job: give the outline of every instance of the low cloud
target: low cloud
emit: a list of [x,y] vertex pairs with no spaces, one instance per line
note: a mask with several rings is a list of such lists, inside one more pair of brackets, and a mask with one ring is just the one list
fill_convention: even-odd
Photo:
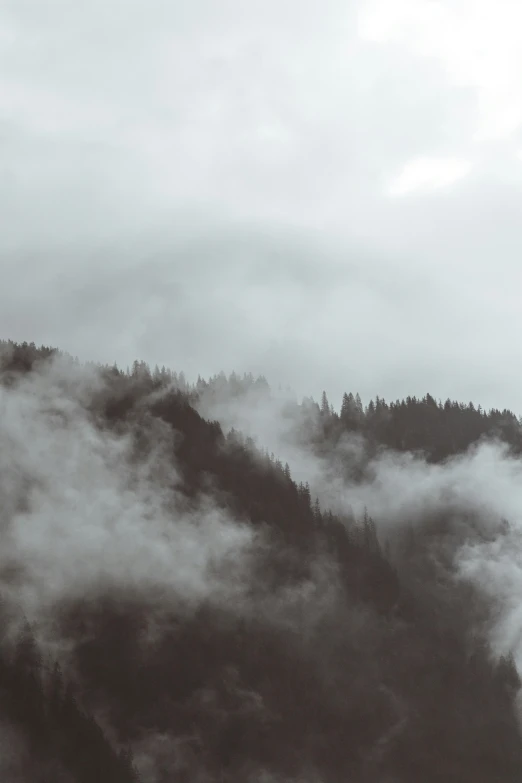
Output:
[[[132,430],[122,434],[99,429],[84,402],[103,385],[97,370],[78,367],[61,358],[9,388],[0,387],[0,464],[1,522],[3,534],[0,570],[4,590],[20,603],[28,618],[41,621],[61,600],[101,593],[109,587],[145,591],[161,587],[183,606],[193,607],[206,600],[223,602],[242,592],[245,576],[242,570],[256,541],[251,528],[230,516],[205,495],[191,508],[179,491],[179,479],[171,460],[165,464],[165,449],[172,446],[173,435],[157,425],[153,434],[155,442],[146,459],[136,459]],[[229,564],[226,579],[219,567],[225,561]]]
[[341,514],[361,518],[366,508],[375,520],[383,541],[408,524],[416,525],[430,519],[444,518],[450,522],[450,534],[447,542],[455,575],[474,584],[493,603],[495,620],[491,635],[492,648],[499,655],[514,650],[518,662],[522,667],[522,612],[519,605],[522,586],[522,461],[511,453],[506,443],[493,439],[474,444],[465,454],[456,456],[440,464],[429,464],[423,455],[383,450],[372,456],[363,434],[344,434],[336,445],[321,456],[311,445],[311,439],[322,430],[318,409],[306,402],[300,405],[291,393],[251,389],[245,395],[231,396],[225,383],[213,393],[202,392],[199,407],[203,414],[220,421],[225,430],[234,427],[252,438],[258,447],[272,452],[283,462],[288,461],[295,481],[309,482],[312,498],[318,496],[323,506]]

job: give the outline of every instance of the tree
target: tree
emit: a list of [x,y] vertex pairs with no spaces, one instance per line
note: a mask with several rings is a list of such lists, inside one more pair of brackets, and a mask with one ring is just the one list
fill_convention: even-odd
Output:
[[316,497],[313,508],[313,512],[314,520],[316,524],[320,524],[322,521],[322,517],[321,510],[319,502],[319,499]]
[[361,401],[358,394],[356,398],[351,391],[348,395],[345,391],[342,400],[340,418],[342,424],[345,429],[352,430],[358,430],[360,427],[364,418],[364,414]]
[[350,419],[353,410],[355,405],[353,394],[348,395],[346,392],[344,392],[341,405],[340,416],[342,422],[347,423]]
[[325,391],[323,391],[322,393],[321,404],[321,408],[320,408],[322,416],[329,416],[330,412],[330,405]]
[[363,537],[364,547],[370,552],[375,554],[380,552],[380,548],[378,540],[375,522],[369,514],[365,506],[363,518]]

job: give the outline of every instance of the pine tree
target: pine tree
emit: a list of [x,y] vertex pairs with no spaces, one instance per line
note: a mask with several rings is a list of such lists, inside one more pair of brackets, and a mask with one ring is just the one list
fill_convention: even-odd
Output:
[[[340,415],[341,421],[346,422],[350,421],[350,415],[352,410],[352,406],[350,403],[350,399],[348,393],[344,392],[341,406]],[[353,400],[353,395],[350,394]]]
[[380,550],[375,523],[371,516],[369,515],[366,506],[364,510],[362,530],[363,542],[365,548],[370,552],[375,554],[380,552]]
[[327,417],[330,413],[330,407],[328,399],[325,391],[322,392],[321,405],[321,414]]

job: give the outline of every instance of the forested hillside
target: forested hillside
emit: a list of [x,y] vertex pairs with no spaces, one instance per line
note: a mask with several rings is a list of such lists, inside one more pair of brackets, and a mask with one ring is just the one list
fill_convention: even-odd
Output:
[[[294,466],[247,435],[205,414],[205,410],[232,410],[237,399],[247,411],[271,396],[266,379],[225,374],[190,385],[182,374],[136,362],[130,370],[84,365],[54,349],[7,341],[1,345],[1,527],[0,580],[2,632],[0,646],[1,719],[7,739],[0,763],[1,779],[45,782],[296,781],[408,783],[522,781],[522,742],[516,706],[520,683],[513,650],[498,651],[493,633],[499,614],[498,600],[460,572],[455,561],[462,548],[507,540],[517,520],[497,519],[472,505],[450,513],[444,504],[412,507],[403,520],[337,502],[334,511],[317,498],[305,474],[294,480]],[[324,393],[321,403],[284,401],[283,416],[297,426],[292,448],[335,465],[348,497],[364,483],[371,498],[374,459],[384,453],[422,452],[427,465],[439,466],[483,440],[503,441],[512,460],[521,452],[521,427],[514,413],[425,398],[386,403],[378,397],[364,408],[359,396],[346,392],[337,413]]]
[[[409,397],[389,403],[378,396],[364,407],[359,393],[345,392],[337,412],[324,391],[320,403],[306,397],[301,404],[286,402],[287,412],[290,416],[292,407],[303,410],[309,422],[320,423],[320,427],[305,429],[304,435],[318,447],[332,449],[345,433],[363,434],[370,448],[387,448],[402,451],[422,451],[431,462],[440,462],[467,449],[483,437],[500,437],[518,453],[522,448],[522,428],[520,420],[512,411],[493,409],[487,411],[472,402],[466,404],[450,400],[437,402],[428,392],[423,398]],[[186,390],[195,402],[201,396],[214,403],[255,395],[257,399],[270,395],[270,387],[263,377],[255,378],[250,374],[225,376],[224,372],[207,380],[200,379],[191,387],[182,374],[173,376],[173,381],[178,388]]]

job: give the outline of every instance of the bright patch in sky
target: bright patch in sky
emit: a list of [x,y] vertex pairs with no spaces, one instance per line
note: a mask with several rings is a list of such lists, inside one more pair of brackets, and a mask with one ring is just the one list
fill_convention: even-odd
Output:
[[477,99],[477,125],[474,140],[481,141],[505,138],[515,132],[522,124],[522,48],[521,44],[522,4],[519,0],[499,0],[494,3],[484,0],[456,0],[452,3],[443,3],[432,0],[369,0],[364,5],[359,18],[358,31],[362,39],[380,44],[395,43],[417,55],[438,59],[444,67],[450,81],[456,86],[475,90]]
[[400,174],[392,183],[389,189],[389,195],[396,196],[402,196],[417,191],[429,191],[447,187],[468,174],[472,167],[471,163],[465,160],[454,158],[441,159],[437,158],[420,157],[412,160],[407,163]]

